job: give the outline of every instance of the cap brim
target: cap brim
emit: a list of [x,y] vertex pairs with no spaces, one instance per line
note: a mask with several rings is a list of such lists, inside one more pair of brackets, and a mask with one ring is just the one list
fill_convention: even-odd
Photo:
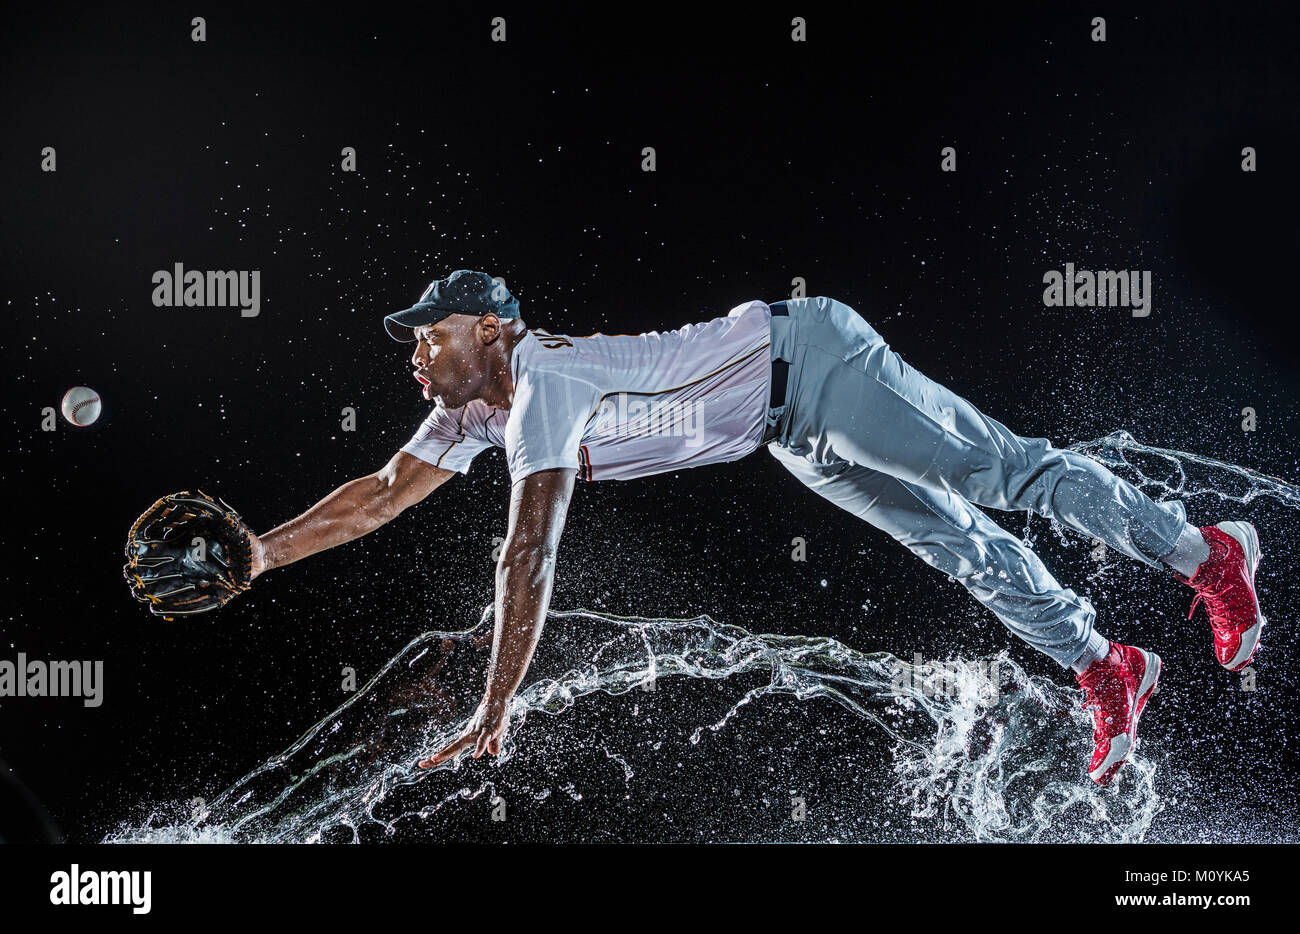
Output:
[[430,303],[421,303],[406,309],[389,315],[384,318],[385,329],[394,340],[402,342],[412,342],[416,339],[413,332],[415,328],[435,323],[453,313],[434,306]]

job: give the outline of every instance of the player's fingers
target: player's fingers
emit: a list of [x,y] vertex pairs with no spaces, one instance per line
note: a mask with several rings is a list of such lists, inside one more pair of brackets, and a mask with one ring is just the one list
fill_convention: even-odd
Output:
[[453,758],[464,749],[464,745],[458,743],[444,748],[419,763],[420,768],[431,768],[441,764]]
[[474,739],[472,735],[464,735],[431,756],[417,763],[422,768],[430,768],[449,760],[471,745]]
[[493,755],[499,755],[500,751],[500,736],[494,736],[489,740],[488,749],[489,753]]
[[479,732],[476,744],[476,748],[474,754],[474,758],[479,758],[487,748],[491,738],[490,732],[483,730]]

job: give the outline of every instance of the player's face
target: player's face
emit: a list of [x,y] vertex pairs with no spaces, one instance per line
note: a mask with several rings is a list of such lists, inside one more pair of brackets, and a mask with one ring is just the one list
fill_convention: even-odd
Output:
[[416,349],[412,357],[415,378],[422,386],[423,397],[447,408],[457,408],[476,397],[479,389],[482,366],[480,355],[481,347],[476,334],[477,317],[462,315],[452,315],[432,325],[423,326],[413,330],[417,340]]

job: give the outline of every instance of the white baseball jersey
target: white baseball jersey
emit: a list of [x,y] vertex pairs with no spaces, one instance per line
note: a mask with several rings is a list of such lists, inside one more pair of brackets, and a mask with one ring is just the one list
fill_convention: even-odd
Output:
[[477,400],[455,410],[436,406],[403,451],[441,468],[466,473],[474,456],[491,446],[504,447],[512,484],[532,473],[553,468],[575,468],[584,480],[631,479],[677,469],[734,460],[753,452],[761,444],[770,397],[770,308],[759,300],[734,307],[727,316],[661,333],[575,337],[531,329],[514,347],[510,364],[515,387],[512,407],[502,410]]

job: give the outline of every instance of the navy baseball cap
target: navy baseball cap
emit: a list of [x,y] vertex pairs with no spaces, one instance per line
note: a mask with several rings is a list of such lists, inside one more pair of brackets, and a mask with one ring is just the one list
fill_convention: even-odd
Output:
[[435,323],[452,314],[481,316],[490,312],[501,318],[519,318],[519,302],[502,283],[498,282],[486,273],[468,270],[457,270],[444,279],[434,281],[426,289],[416,304],[409,308],[384,317],[384,325],[390,336],[397,341],[411,342],[415,340],[413,329]]

